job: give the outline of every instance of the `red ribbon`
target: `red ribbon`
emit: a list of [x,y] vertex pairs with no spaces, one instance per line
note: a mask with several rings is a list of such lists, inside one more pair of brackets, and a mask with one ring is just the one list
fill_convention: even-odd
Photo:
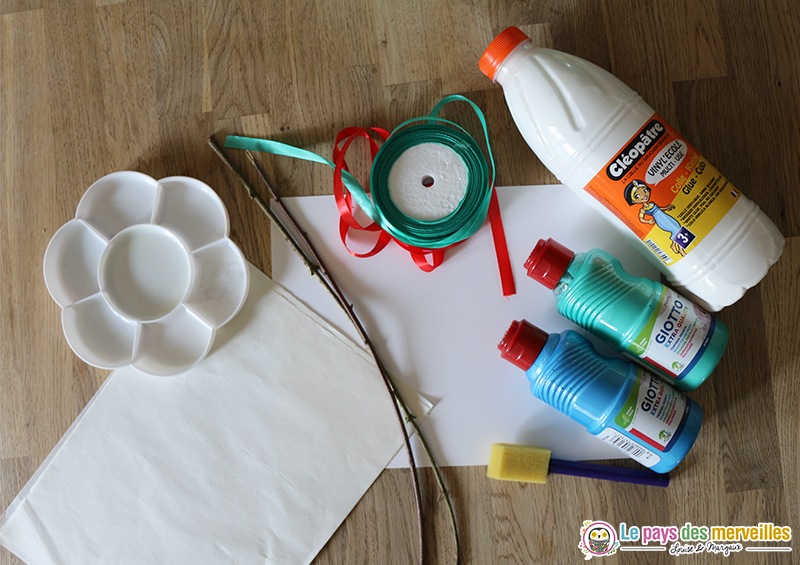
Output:
[[502,288],[504,296],[509,296],[515,294],[515,284],[503,226],[497,194],[494,186],[492,186],[492,193],[489,206],[488,213],[501,279]]
[[[360,137],[368,139],[373,162],[380,147],[369,133],[374,132],[385,142],[390,136],[389,132],[381,128],[348,127],[337,134],[333,152],[334,170],[334,195],[340,216],[339,229],[340,237],[344,246],[351,255],[361,258],[374,256],[386,247],[392,239],[409,252],[416,265],[425,272],[431,272],[443,263],[445,250],[459,243],[441,249],[424,249],[412,246],[394,238],[373,221],[363,227],[353,215],[353,204],[351,194],[345,191],[342,175],[343,170],[350,172],[345,160],[345,155],[353,141]],[[487,216],[490,223],[501,279],[503,296],[515,295],[515,285],[497,195],[493,185]],[[378,236],[372,249],[364,253],[356,253],[347,245],[347,236],[351,228],[360,231],[378,232]],[[339,147],[344,140],[344,146]]]
[[[334,167],[334,194],[340,216],[339,232],[343,244],[351,255],[361,258],[374,256],[384,248],[392,238],[373,221],[366,226],[362,226],[353,215],[353,208],[352,197],[349,192],[345,192],[342,180],[342,169],[350,172],[344,158],[348,148],[357,137],[364,137],[369,141],[372,161],[380,148],[367,131],[372,131],[376,133],[385,141],[391,136],[389,132],[381,128],[369,128],[351,127],[343,130],[337,135],[333,153]],[[380,232],[373,249],[365,253],[357,253],[350,249],[347,243],[347,235],[350,228],[362,231]],[[339,149],[339,144],[346,139],[345,146]],[[366,192],[370,192],[367,187]]]

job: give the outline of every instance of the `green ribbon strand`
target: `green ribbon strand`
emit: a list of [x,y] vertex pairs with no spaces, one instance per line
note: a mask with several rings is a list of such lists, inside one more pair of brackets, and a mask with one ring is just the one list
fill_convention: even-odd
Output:
[[[335,169],[334,163],[312,152],[286,144],[270,140],[229,135],[226,139],[224,147],[262,152],[325,164]],[[371,219],[379,224],[379,215],[368,195],[357,180],[347,171],[342,171],[342,178],[343,182],[359,206],[367,215]]]

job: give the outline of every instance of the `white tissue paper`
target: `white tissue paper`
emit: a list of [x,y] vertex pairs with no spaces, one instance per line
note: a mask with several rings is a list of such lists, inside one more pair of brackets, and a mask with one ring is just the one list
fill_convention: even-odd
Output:
[[[113,372],[0,520],[0,542],[30,565],[107,563],[122,564],[245,564],[310,563],[403,443],[385,386],[365,353],[251,265],[251,288],[246,304],[236,318],[218,332],[215,346],[208,358],[185,374],[168,378],[150,377],[130,367]],[[405,396],[420,418],[431,406],[406,390]]]

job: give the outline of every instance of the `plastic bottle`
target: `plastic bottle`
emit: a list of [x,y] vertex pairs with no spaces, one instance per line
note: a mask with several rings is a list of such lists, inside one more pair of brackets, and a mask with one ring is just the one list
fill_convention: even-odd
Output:
[[666,379],[680,389],[686,391],[694,389],[706,380],[718,363],[727,345],[729,334],[727,326],[684,297],[659,282],[628,274],[617,259],[600,249],[577,254],[551,239],[539,241],[525,264],[529,276],[554,291],[558,311],[571,321],[611,344],[620,352]]
[[656,472],[667,473],[681,462],[696,440],[702,424],[703,412],[700,406],[664,381],[621,359],[613,359],[599,355],[587,339],[573,331],[549,334],[523,320],[513,322],[499,346],[503,358],[525,370],[534,396],[586,427],[589,432]]
[[717,311],[739,299],[747,289],[757,284],[780,255],[785,240],[770,219],[736,189],[629,87],[606,71],[582,59],[553,50],[534,47],[526,35],[512,26],[495,38],[479,61],[482,72],[501,85],[513,119],[529,146],[556,177],[614,224],[627,239],[666,275],[672,285],[710,311]]

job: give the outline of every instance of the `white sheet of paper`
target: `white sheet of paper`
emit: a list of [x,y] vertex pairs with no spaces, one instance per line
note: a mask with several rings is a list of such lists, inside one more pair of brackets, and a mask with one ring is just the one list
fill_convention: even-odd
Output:
[[[403,443],[386,389],[367,355],[253,266],[248,301],[235,319],[220,330],[210,356],[184,375],[165,378],[147,376],[131,368],[114,371],[0,520],[0,542],[31,565],[100,563],[131,564],[310,563]],[[424,414],[431,406],[424,403],[414,409]]]
[[[356,258],[348,254],[339,238],[337,209],[332,196],[286,198],[285,202],[354,306],[388,369],[436,404],[421,428],[440,465],[487,465],[491,443],[502,442],[550,447],[554,457],[581,460],[624,457],[620,452],[591,436],[584,428],[532,396],[524,372],[501,358],[497,348],[512,320],[524,318],[551,333],[574,329],[589,335],[558,314],[552,292],[528,277],[523,265],[539,238],[551,237],[578,253],[599,247],[617,257],[629,273],[658,280],[659,273],[599,215],[565,187],[558,185],[497,188],[518,294],[503,298],[489,224],[465,242],[446,253],[444,263],[430,274],[417,269],[408,253],[393,243],[372,258]],[[317,283],[277,231],[272,232],[272,276],[332,324],[355,338],[350,324],[321,285]],[[589,336],[603,354],[615,355],[609,346]],[[407,466],[405,456],[398,456],[389,467]],[[425,463],[424,453],[416,448],[416,461]],[[361,252],[367,249],[359,240],[354,247]]]

